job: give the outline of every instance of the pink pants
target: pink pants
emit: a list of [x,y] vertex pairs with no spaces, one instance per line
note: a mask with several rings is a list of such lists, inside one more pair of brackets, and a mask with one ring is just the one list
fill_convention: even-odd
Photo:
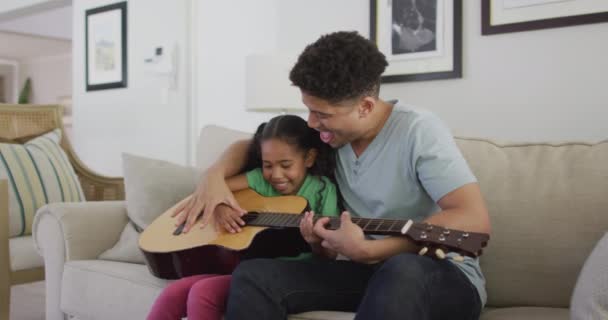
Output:
[[156,300],[146,320],[177,320],[187,316],[188,320],[221,320],[223,314],[225,310],[226,301],[230,284],[231,275],[196,275],[178,280],[168,285]]

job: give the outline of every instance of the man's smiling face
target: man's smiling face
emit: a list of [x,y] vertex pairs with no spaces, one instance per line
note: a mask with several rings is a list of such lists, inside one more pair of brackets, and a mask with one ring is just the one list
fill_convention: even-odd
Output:
[[321,140],[334,148],[339,148],[357,139],[361,134],[359,111],[359,103],[355,102],[336,104],[332,104],[325,100],[307,94],[302,91],[302,100],[309,110],[309,114],[307,120],[309,127],[319,131]]

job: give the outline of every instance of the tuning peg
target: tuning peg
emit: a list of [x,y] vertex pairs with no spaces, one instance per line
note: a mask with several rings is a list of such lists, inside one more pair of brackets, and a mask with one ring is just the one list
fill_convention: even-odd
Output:
[[456,255],[452,257],[453,260],[457,262],[462,262],[464,261],[464,257],[460,255]]
[[436,249],[435,252],[436,257],[443,260],[446,256],[445,252],[441,249]]
[[428,247],[424,247],[417,253],[422,256],[423,255],[425,255],[428,251]]

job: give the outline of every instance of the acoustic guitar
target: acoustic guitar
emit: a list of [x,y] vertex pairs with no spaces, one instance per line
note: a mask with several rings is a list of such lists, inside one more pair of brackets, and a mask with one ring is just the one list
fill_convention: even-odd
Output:
[[[172,212],[183,202],[188,201],[190,197],[183,200],[157,218],[140,234],[139,247],[143,252],[151,273],[157,277],[165,279],[174,279],[197,274],[230,274],[240,261],[255,257],[268,257],[295,256],[311,249],[299,234],[299,224],[304,212],[309,210],[307,199],[297,196],[264,197],[249,189],[235,192],[235,199],[248,213],[242,217],[246,224],[239,233],[232,234],[219,227],[211,220],[205,228],[200,228],[200,220],[195,224],[188,233],[181,233],[183,225],[176,227],[176,218],[171,217]],[[440,258],[449,251],[472,257],[480,256],[489,239],[489,235],[480,233],[458,231],[428,224],[404,220],[371,219],[352,217],[352,221],[359,226],[367,234],[406,236],[423,248],[419,254],[434,254]],[[339,229],[340,217],[331,217],[327,229]]]

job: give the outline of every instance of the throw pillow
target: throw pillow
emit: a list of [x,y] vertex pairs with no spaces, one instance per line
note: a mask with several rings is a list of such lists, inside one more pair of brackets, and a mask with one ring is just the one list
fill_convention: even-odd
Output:
[[576,320],[599,319],[608,319],[608,233],[606,233],[596,246],[587,259],[578,278],[572,298],[571,303],[571,319]]
[[115,246],[98,257],[101,259],[137,263],[143,263],[143,257],[138,245],[138,236],[133,236],[134,232],[143,230],[160,215],[178,202],[192,193],[195,189],[199,176],[197,169],[175,164],[165,161],[152,159],[123,153],[123,167],[127,213],[131,223],[126,226],[120,239]]
[[56,202],[73,202],[86,201],[77,176],[64,150],[60,147],[61,133],[59,128],[31,140],[22,145],[16,144],[0,143],[0,179],[8,179],[9,189],[9,223],[10,237],[30,235],[33,218],[38,208],[46,204]]
[[102,253],[99,257],[99,259],[104,260],[117,261],[141,264],[145,264],[145,259],[143,254],[138,247],[138,241],[139,235],[134,226],[129,221],[126,225],[122,232],[119,240],[112,248]]

